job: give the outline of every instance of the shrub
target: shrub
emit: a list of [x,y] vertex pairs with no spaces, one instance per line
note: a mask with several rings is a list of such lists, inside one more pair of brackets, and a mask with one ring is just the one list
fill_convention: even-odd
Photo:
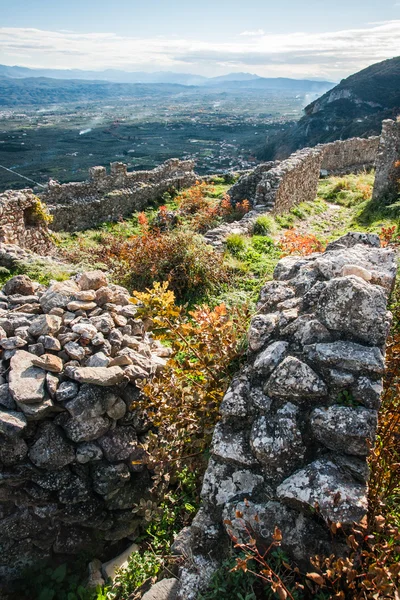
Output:
[[274,223],[272,218],[266,215],[262,215],[257,218],[254,224],[253,229],[253,234],[262,236],[270,234],[274,228]]
[[251,240],[252,245],[256,251],[264,254],[268,254],[275,248],[275,244],[272,238],[263,235],[261,236],[253,236]]
[[155,284],[153,288],[143,293],[135,291],[133,301],[142,304],[137,316],[150,318],[153,323],[155,337],[169,345],[174,352],[162,373],[143,385],[144,396],[136,408],[146,411],[157,428],[156,434],[150,435],[146,447],[152,458],[154,468],[161,480],[170,471],[179,470],[186,457],[202,455],[209,446],[213,429],[217,421],[219,406],[233,373],[237,370],[245,348],[244,343],[249,317],[247,306],[232,308],[229,313],[224,303],[212,309],[205,305],[197,307],[187,315],[175,303],[174,295],[167,285]]
[[180,300],[191,299],[208,291],[219,287],[221,283],[228,280],[228,271],[223,265],[223,258],[204,242],[203,238],[179,229],[164,233],[146,230],[140,235],[134,236],[127,240],[117,240],[111,236],[106,239],[104,247],[99,251],[98,259],[108,266],[115,281],[131,289],[144,290],[155,282],[167,281],[170,287]]
[[243,236],[239,234],[230,234],[225,241],[227,249],[232,255],[238,255],[245,250],[246,246],[246,242]]
[[324,244],[313,234],[302,234],[294,230],[288,230],[280,240],[279,244],[282,250],[282,257],[291,254],[296,254],[302,256],[308,255],[317,252],[322,252],[324,249]]

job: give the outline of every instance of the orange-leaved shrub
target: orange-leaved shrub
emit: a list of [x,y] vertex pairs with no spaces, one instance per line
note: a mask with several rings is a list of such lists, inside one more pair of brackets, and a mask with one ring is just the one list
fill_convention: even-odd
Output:
[[179,214],[185,217],[191,229],[200,233],[204,233],[217,225],[222,221],[231,221],[242,218],[250,209],[250,204],[246,199],[233,206],[227,193],[219,201],[207,195],[213,192],[213,188],[208,184],[204,182],[197,182],[196,185],[184,191],[175,198],[178,208]]
[[228,310],[224,304],[211,308],[206,305],[197,307],[188,313],[176,304],[174,295],[166,283],[156,284],[145,292],[134,292],[132,300],[139,305],[138,316],[151,320],[154,337],[170,346],[172,353],[165,369],[154,378],[143,383],[143,396],[136,408],[145,411],[157,429],[155,434],[149,436],[147,446],[154,468],[161,478],[172,469],[180,468],[187,458],[201,456],[209,446],[213,429],[217,421],[220,403],[232,376],[238,369],[245,347],[244,341],[250,315],[246,307],[238,307]]
[[305,256],[317,252],[323,252],[325,245],[313,234],[303,234],[293,229],[291,229],[286,231],[282,238],[279,241],[279,245],[282,251],[282,256],[286,256],[290,254]]
[[187,300],[213,289],[229,279],[229,273],[223,262],[223,257],[206,244],[202,238],[190,232],[180,229],[163,233],[158,230],[151,231],[143,218],[139,215],[143,233],[131,237],[126,240],[108,236],[103,236],[103,247],[97,251],[97,260],[106,265],[110,272],[114,281],[131,289],[142,291],[152,286],[153,282],[168,282],[170,288],[180,300]]

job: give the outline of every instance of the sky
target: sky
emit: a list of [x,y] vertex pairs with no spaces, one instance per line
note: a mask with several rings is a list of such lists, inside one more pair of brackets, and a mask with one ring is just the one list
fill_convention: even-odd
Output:
[[65,69],[75,68],[97,70],[112,68],[130,71],[171,71],[211,76],[242,71],[269,77],[282,76],[300,78],[316,78],[337,81],[375,62],[400,55],[400,0],[198,0],[26,0],[0,0],[0,64]]

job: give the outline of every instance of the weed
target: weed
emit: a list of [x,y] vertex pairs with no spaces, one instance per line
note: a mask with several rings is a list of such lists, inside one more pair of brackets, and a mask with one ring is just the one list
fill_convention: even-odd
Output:
[[226,239],[225,243],[228,251],[234,256],[238,256],[245,250],[246,246],[246,241],[244,237],[239,234],[230,234]]
[[266,236],[273,232],[275,228],[273,219],[271,217],[264,215],[257,217],[253,227],[253,231],[254,235]]

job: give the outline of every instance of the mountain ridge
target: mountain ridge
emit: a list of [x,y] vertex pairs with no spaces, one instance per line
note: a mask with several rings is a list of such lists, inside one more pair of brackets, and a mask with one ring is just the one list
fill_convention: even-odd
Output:
[[275,158],[283,158],[300,148],[352,137],[367,137],[379,134],[381,130],[381,124],[384,119],[397,117],[400,113],[400,57],[395,57],[374,64],[342,80],[339,84],[305,107],[303,116],[296,125],[280,138],[269,140],[259,158],[267,160]]

